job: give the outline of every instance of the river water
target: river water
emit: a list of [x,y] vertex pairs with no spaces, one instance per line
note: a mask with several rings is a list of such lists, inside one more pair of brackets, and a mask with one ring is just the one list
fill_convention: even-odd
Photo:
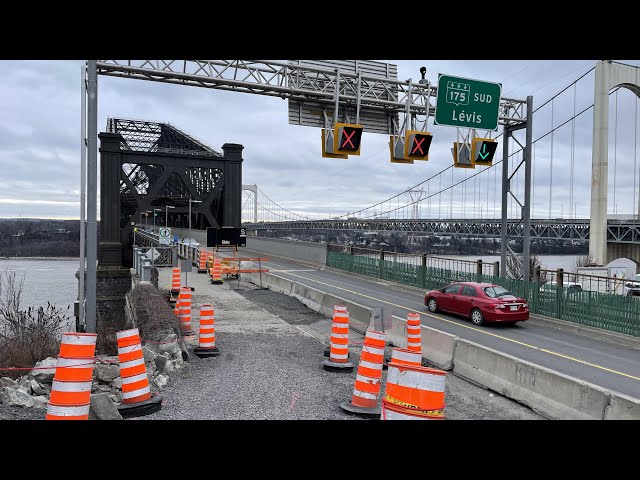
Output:
[[78,281],[75,275],[79,268],[79,259],[69,258],[26,259],[18,258],[0,259],[0,275],[4,277],[8,271],[15,271],[17,279],[24,279],[21,301],[22,308],[44,306],[49,302],[59,308],[63,309],[65,314],[70,317],[69,329],[75,330],[75,320],[73,314],[73,303],[77,299],[78,289]]

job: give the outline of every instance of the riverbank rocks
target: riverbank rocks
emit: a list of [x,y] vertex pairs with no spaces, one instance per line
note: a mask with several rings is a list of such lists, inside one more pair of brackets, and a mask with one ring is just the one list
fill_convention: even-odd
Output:
[[34,404],[33,403],[33,408],[44,409],[46,409],[48,405],[48,400],[47,396],[36,396],[32,397]]
[[49,393],[49,389],[47,388],[43,385],[39,384],[36,380],[32,379],[30,380],[31,388],[31,389],[34,395],[41,396],[47,396]]
[[34,401],[32,397],[27,393],[23,390],[19,388],[7,387],[3,387],[1,395],[3,404],[9,406],[33,407]]
[[8,377],[3,377],[1,378],[0,379],[0,390],[5,387],[18,388],[18,382]]
[[107,393],[99,393],[95,394],[91,394],[90,401],[89,419],[108,420],[122,420],[122,416],[118,411],[115,404]]
[[57,362],[57,358],[49,357],[45,359],[36,363],[33,370],[28,374],[34,379],[38,382],[42,384],[52,384],[55,373],[55,367]]
[[99,380],[105,383],[110,383],[116,378],[120,376],[119,367],[118,365],[108,364],[96,364],[94,368],[94,376]]

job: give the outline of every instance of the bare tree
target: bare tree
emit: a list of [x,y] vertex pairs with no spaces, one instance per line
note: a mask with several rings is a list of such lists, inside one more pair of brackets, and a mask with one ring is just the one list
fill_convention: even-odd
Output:
[[[515,257],[511,255],[507,257],[506,266],[508,277],[515,279],[522,280],[523,278],[523,260],[522,256]],[[530,255],[529,260],[529,281],[534,280],[534,273],[537,267],[542,267],[541,263],[539,259],[536,255]],[[546,271],[540,271],[540,283],[546,283],[547,279]]]
[[576,268],[594,265],[596,264],[595,259],[592,255],[585,255],[581,256],[576,257]]

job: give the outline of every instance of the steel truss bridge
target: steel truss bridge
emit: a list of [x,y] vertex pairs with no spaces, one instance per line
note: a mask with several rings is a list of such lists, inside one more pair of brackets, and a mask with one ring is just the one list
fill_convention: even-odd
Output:
[[[248,223],[242,225],[249,230],[290,230],[311,229],[405,232],[414,234],[419,233],[443,236],[487,237],[501,238],[501,219],[480,220],[476,219],[428,219],[420,220],[392,219],[360,220],[343,220],[292,221]],[[589,239],[590,223],[588,219],[565,220],[531,219],[530,239],[548,240],[580,240],[584,241]],[[607,239],[609,243],[640,243],[640,221],[626,220],[608,220]],[[524,225],[520,220],[507,220],[508,237],[523,237]]]

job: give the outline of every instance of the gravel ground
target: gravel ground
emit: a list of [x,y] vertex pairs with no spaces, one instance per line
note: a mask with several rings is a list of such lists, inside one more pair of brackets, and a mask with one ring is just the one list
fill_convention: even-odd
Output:
[[8,406],[0,403],[0,420],[44,420],[46,413],[46,409],[42,409],[28,408]]

